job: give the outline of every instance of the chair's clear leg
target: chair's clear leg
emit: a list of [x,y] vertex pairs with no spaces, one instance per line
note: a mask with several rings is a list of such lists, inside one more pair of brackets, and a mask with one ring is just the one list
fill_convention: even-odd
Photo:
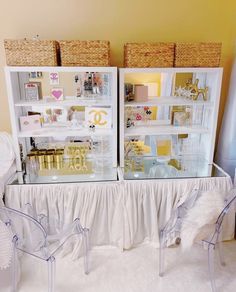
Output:
[[53,256],[54,259],[52,263],[53,269],[53,292],[55,290],[55,286],[56,272],[56,261],[54,257]]
[[161,278],[164,274],[164,256],[165,242],[164,233],[162,230],[160,233],[160,239],[159,256],[159,275]]
[[215,246],[213,244],[209,244],[208,247],[208,265],[210,277],[212,292],[216,292],[215,278],[214,273],[214,250]]
[[89,272],[89,253],[90,249],[89,238],[89,229],[85,228],[83,230],[82,237],[83,235],[83,240],[84,256],[84,270],[85,274],[88,274]]
[[12,292],[16,292],[17,290],[17,274],[18,270],[17,263],[17,251],[16,247],[18,238],[15,236],[14,235],[13,242],[13,250],[12,267],[12,280],[11,278],[12,282]]
[[55,286],[55,259],[52,255],[48,260],[47,263],[48,261],[48,292],[54,292]]
[[222,243],[220,240],[217,244],[217,246],[220,262],[222,266],[225,266],[226,264],[224,259],[223,246],[222,248]]

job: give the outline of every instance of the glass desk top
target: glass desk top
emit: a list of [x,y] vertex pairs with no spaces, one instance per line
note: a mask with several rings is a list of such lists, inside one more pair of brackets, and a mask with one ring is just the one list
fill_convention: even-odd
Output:
[[[209,164],[206,162],[198,160],[200,161],[194,161],[194,166],[185,170],[179,170],[171,165],[165,164],[153,163],[145,164],[143,169],[138,169],[134,171],[126,171],[126,173],[122,167],[121,169],[121,175],[126,180],[142,180],[165,179],[172,179],[195,178],[224,177],[227,177],[227,174],[219,167],[215,164]],[[102,173],[96,173],[80,175],[64,175],[58,176],[54,175],[48,176],[40,176],[32,174],[25,174],[24,176],[22,172],[18,172],[11,180],[10,184],[14,185],[31,184],[46,184],[69,183],[98,182],[115,181],[119,180],[118,169],[116,168],[111,168],[110,170]]]
[[110,168],[109,170],[99,173],[84,174],[72,175],[53,175],[42,176],[36,175],[32,173],[23,175],[23,172],[18,172],[12,179],[10,184],[14,185],[19,184],[17,185],[26,184],[46,184],[69,183],[73,183],[94,182],[117,181],[118,179],[118,175],[117,168]]
[[226,177],[227,175],[222,169],[215,164],[209,164],[205,161],[199,160],[187,160],[181,165],[176,164],[173,160],[171,164],[164,161],[158,161],[150,157],[150,158],[141,159],[140,161],[136,159],[136,164],[129,165],[129,161],[125,163],[125,169],[122,169],[123,175],[125,180],[158,179],[169,179],[192,178],[217,177]]

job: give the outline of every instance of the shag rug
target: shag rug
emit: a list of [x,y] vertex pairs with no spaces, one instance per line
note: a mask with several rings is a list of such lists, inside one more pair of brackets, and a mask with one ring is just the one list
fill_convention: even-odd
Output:
[[184,218],[182,223],[181,234],[181,246],[184,251],[189,249],[195,241],[199,241],[200,240],[205,239],[212,235],[215,229],[215,223],[217,219],[224,207],[225,203],[221,193],[217,191],[206,191],[201,194],[196,201],[193,207],[189,210],[187,214]]

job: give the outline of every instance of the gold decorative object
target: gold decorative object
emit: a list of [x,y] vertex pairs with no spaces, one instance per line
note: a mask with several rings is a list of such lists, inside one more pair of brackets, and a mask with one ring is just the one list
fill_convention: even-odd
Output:
[[205,100],[206,101],[208,97],[208,87],[204,88],[198,88],[199,79],[196,79],[194,83],[190,83],[192,82],[189,80],[186,82],[186,86],[185,89],[190,91],[190,96],[193,100],[197,100],[202,94],[203,100]]
[[168,163],[168,165],[170,165],[174,167],[178,170],[181,170],[181,165],[180,161],[179,161],[176,159],[170,159]]
[[63,162],[63,154],[59,153],[55,153],[54,156],[54,161],[55,163],[59,163]]
[[69,157],[69,169],[74,169],[78,171],[81,171],[81,173],[88,171],[87,161],[86,156],[90,149],[90,143],[88,142],[81,142],[79,143],[71,143],[66,146],[65,151],[66,153]]
[[44,156],[45,155],[39,154],[37,157],[40,165],[41,165],[45,163]]
[[150,146],[145,145],[143,141],[137,140],[139,141],[131,141],[125,142],[125,156],[126,158],[129,154],[130,153],[134,155],[140,155],[140,156],[145,154],[146,153],[150,153],[150,150],[151,152]]
[[46,165],[43,161],[43,163],[39,163],[39,174],[40,172],[41,171],[46,169]]
[[194,83],[192,83],[189,79],[186,83],[185,87],[183,87],[179,86],[175,91],[175,96],[184,97],[192,99],[195,101],[196,100],[201,96],[205,102],[208,98],[208,87],[202,88],[200,88],[198,87],[199,79],[196,79]]
[[50,163],[45,163],[45,167],[47,170],[51,170],[55,167],[54,166],[53,162],[48,162]]
[[62,169],[64,164],[62,163],[64,162],[54,162],[54,166],[56,170],[58,170]]
[[27,153],[27,158],[31,161],[35,161],[36,159],[36,154],[32,153],[28,154]]
[[38,175],[43,176],[48,176],[52,175],[52,170],[54,175],[61,175],[84,174],[88,174],[92,173],[92,162],[87,161],[87,154],[91,149],[91,142],[71,142],[66,145],[64,150],[63,148],[57,149],[52,148],[48,149],[38,149],[36,154],[30,153],[26,156],[30,159],[33,159],[33,157],[38,160],[39,164],[39,170]]
[[45,163],[52,163],[53,161],[53,154],[49,153],[45,154],[44,157]]
[[125,172],[132,171],[136,171],[143,172],[144,170],[144,162],[141,156],[142,156],[151,152],[151,150],[150,146],[145,145],[144,142],[145,141],[136,140],[138,141],[129,141],[125,142]]
[[130,172],[128,171],[132,171],[133,167],[133,161],[129,159],[125,159],[124,162],[124,169],[125,173]]

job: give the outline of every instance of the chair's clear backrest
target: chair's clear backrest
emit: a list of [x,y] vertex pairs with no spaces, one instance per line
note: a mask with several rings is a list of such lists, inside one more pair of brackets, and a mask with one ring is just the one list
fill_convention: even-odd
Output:
[[178,217],[181,218],[185,217],[187,214],[188,210],[192,208],[194,205],[197,199],[201,194],[201,191],[196,189],[194,189],[190,194],[186,200],[177,208],[178,210]]
[[21,209],[22,212],[32,217],[36,220],[42,225],[45,230],[48,236],[49,225],[48,221],[48,217],[45,214],[41,213],[38,214],[36,211],[36,207],[35,209],[30,203],[26,203]]
[[201,191],[196,189],[194,189],[189,195],[187,199],[173,211],[171,217],[168,221],[163,230],[166,234],[172,232],[180,232],[181,227],[183,218],[185,217],[189,209],[191,209],[194,205],[197,199],[201,194]]
[[215,244],[217,241],[222,230],[222,225],[224,218],[228,212],[233,206],[234,210],[236,206],[236,189],[234,188],[235,189],[231,189],[225,199],[225,205],[223,209],[219,215],[215,224],[215,231],[210,241],[211,243]]
[[11,208],[5,207],[0,207],[0,219],[11,229],[13,238],[17,239],[17,243],[16,247],[21,250],[25,252],[30,254],[35,255],[41,250],[46,248],[46,239],[47,235],[42,225],[34,218],[29,215],[17,210]]

